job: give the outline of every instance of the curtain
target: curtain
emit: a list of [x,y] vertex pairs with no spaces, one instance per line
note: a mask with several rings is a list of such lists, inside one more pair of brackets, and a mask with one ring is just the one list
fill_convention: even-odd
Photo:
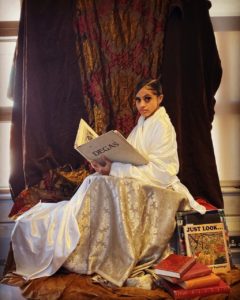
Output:
[[83,159],[73,148],[74,141],[80,118],[84,118],[100,134],[110,129],[118,129],[126,136],[134,126],[137,116],[133,100],[135,84],[141,79],[147,77],[157,77],[162,73],[165,99],[163,104],[166,108],[177,131],[181,166],[180,179],[187,185],[194,196],[201,196],[221,207],[222,201],[210,132],[214,106],[214,94],[220,82],[221,69],[207,7],[208,1],[204,0],[193,1],[153,0],[149,1],[135,0],[81,0],[57,1],[45,0],[37,1],[23,0],[15,64],[16,70],[14,101],[11,135],[11,169],[10,184],[14,200],[20,195],[20,200],[24,201],[22,190],[40,186],[44,180],[44,187],[51,190],[55,184],[54,179],[50,185],[45,182],[46,174],[68,164],[73,171],[86,166]]
[[73,148],[75,136],[80,118],[86,116],[86,110],[82,98],[82,94],[75,40],[75,34],[73,30],[73,21],[75,10],[75,1],[57,0],[59,1],[43,0],[33,1],[25,0],[22,5],[16,60],[16,73],[11,134],[11,167],[10,184],[12,192],[14,198],[24,189],[38,183],[48,171],[68,163],[74,168],[78,166],[81,158]]
[[165,45],[162,69],[163,77],[164,94],[165,94],[164,104],[169,114],[177,132],[178,144],[178,150],[180,162],[180,171],[179,176],[182,182],[187,186],[194,197],[203,197],[219,208],[223,208],[223,200],[219,182],[211,134],[212,123],[214,116],[215,94],[220,84],[222,73],[221,63],[217,49],[213,29],[209,15],[209,10],[211,6],[210,1],[204,0],[191,1],[187,0],[183,1],[172,1],[169,13],[165,34]]

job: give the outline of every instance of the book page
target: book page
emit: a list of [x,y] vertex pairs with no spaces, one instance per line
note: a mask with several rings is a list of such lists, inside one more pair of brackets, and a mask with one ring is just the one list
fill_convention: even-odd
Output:
[[82,118],[80,121],[80,122],[74,146],[75,148],[83,144],[87,143],[91,140],[99,136],[97,134]]
[[211,224],[201,224],[195,225],[189,224],[184,226],[185,244],[186,242],[187,255],[193,256],[200,262],[205,264],[212,269],[213,272],[218,273],[226,272],[230,270],[230,265],[228,252],[226,239],[225,234],[224,223],[213,223]]
[[78,140],[75,144],[75,149],[89,161],[101,159],[102,154],[110,160],[114,162],[130,163],[134,165],[140,165],[147,164],[148,160],[141,154],[118,132],[112,130],[97,137],[92,139],[86,143],[78,145],[77,146]]

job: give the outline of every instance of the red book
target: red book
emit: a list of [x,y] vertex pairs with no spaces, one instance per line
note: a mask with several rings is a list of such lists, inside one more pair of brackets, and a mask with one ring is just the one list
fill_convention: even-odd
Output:
[[156,265],[154,266],[155,270],[155,273],[159,275],[169,276],[171,277],[180,278],[192,267],[195,262],[196,261],[194,257],[180,255],[174,254],[170,254],[169,256],[161,261]]
[[177,285],[175,285],[162,279],[161,278],[160,285],[160,286],[164,288],[174,299],[192,299],[192,298],[200,296],[200,297],[217,294],[229,294],[230,292],[230,286],[228,285],[221,279],[217,285],[199,288],[189,289],[184,289]]
[[195,278],[210,275],[212,271],[208,266],[199,262],[196,262],[181,278],[176,278],[168,276],[163,276],[161,277],[168,281],[173,283],[177,283]]
[[204,206],[206,209],[207,210],[218,210],[218,208],[208,202],[206,199],[202,198],[201,199],[200,197],[195,199],[199,204]]

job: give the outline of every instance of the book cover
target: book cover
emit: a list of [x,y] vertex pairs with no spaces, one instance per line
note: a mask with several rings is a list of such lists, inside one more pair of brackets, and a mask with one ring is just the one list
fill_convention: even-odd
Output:
[[178,285],[185,289],[189,289],[205,287],[217,285],[219,283],[220,279],[220,277],[213,273],[212,272],[211,274],[204,276],[199,277],[183,281],[178,283]]
[[207,266],[211,268],[214,273],[218,273],[227,272],[230,270],[230,264],[224,225],[223,223],[214,223],[210,224],[197,224],[199,225],[188,224],[184,226],[185,244],[186,242],[187,255],[195,257],[197,261],[207,265]]
[[161,277],[168,281],[173,283],[177,283],[199,277],[210,275],[212,272],[212,270],[207,266],[201,263],[197,262],[180,278],[181,279],[167,276],[163,276]]
[[200,297],[207,296],[217,294],[229,294],[230,292],[230,286],[227,284],[221,279],[220,279],[219,283],[213,286],[199,288],[189,289],[184,289],[177,285],[175,285],[162,279],[161,279],[159,283],[160,287],[164,288],[174,299],[191,299],[195,297],[202,296]]
[[115,130],[110,131],[99,136],[95,133],[93,129],[82,119],[81,119],[78,131],[75,140],[74,147],[83,157],[89,161],[96,160],[100,159],[102,155],[106,156],[109,159],[114,162],[130,163],[134,165],[143,165],[148,163],[147,159],[136,150],[119,132]]
[[169,256],[164,259],[154,266],[155,272],[156,274],[160,275],[164,275],[172,277],[180,278],[183,274],[187,272],[195,262],[195,258],[189,256],[185,256],[174,254],[170,254]]
[[190,224],[195,224],[193,225],[201,224],[222,223],[224,224],[225,229],[225,233],[227,233],[227,228],[225,224],[225,218],[224,213],[222,209],[218,209],[218,210],[207,211],[204,215],[202,215],[195,211],[188,211],[180,212],[182,211],[177,212],[176,217],[176,226],[173,238],[174,243],[173,243],[172,247],[174,252],[181,255],[187,255],[185,240],[184,230],[183,229],[185,225]]

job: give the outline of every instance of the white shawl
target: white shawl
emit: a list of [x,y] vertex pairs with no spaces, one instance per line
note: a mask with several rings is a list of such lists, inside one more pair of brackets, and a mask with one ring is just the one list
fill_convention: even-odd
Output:
[[160,107],[152,116],[146,119],[142,116],[140,117],[136,126],[129,135],[128,140],[137,150],[147,158],[149,162],[147,165],[139,166],[134,166],[130,164],[119,163],[117,162],[112,163],[110,175],[123,178],[126,177],[134,178],[145,183],[165,188],[172,188],[176,191],[184,194],[188,199],[191,207],[202,214],[204,214],[206,210],[203,206],[199,205],[194,199],[186,187],[182,184],[177,176],[179,169],[179,164],[177,151],[176,132],[164,107]]

